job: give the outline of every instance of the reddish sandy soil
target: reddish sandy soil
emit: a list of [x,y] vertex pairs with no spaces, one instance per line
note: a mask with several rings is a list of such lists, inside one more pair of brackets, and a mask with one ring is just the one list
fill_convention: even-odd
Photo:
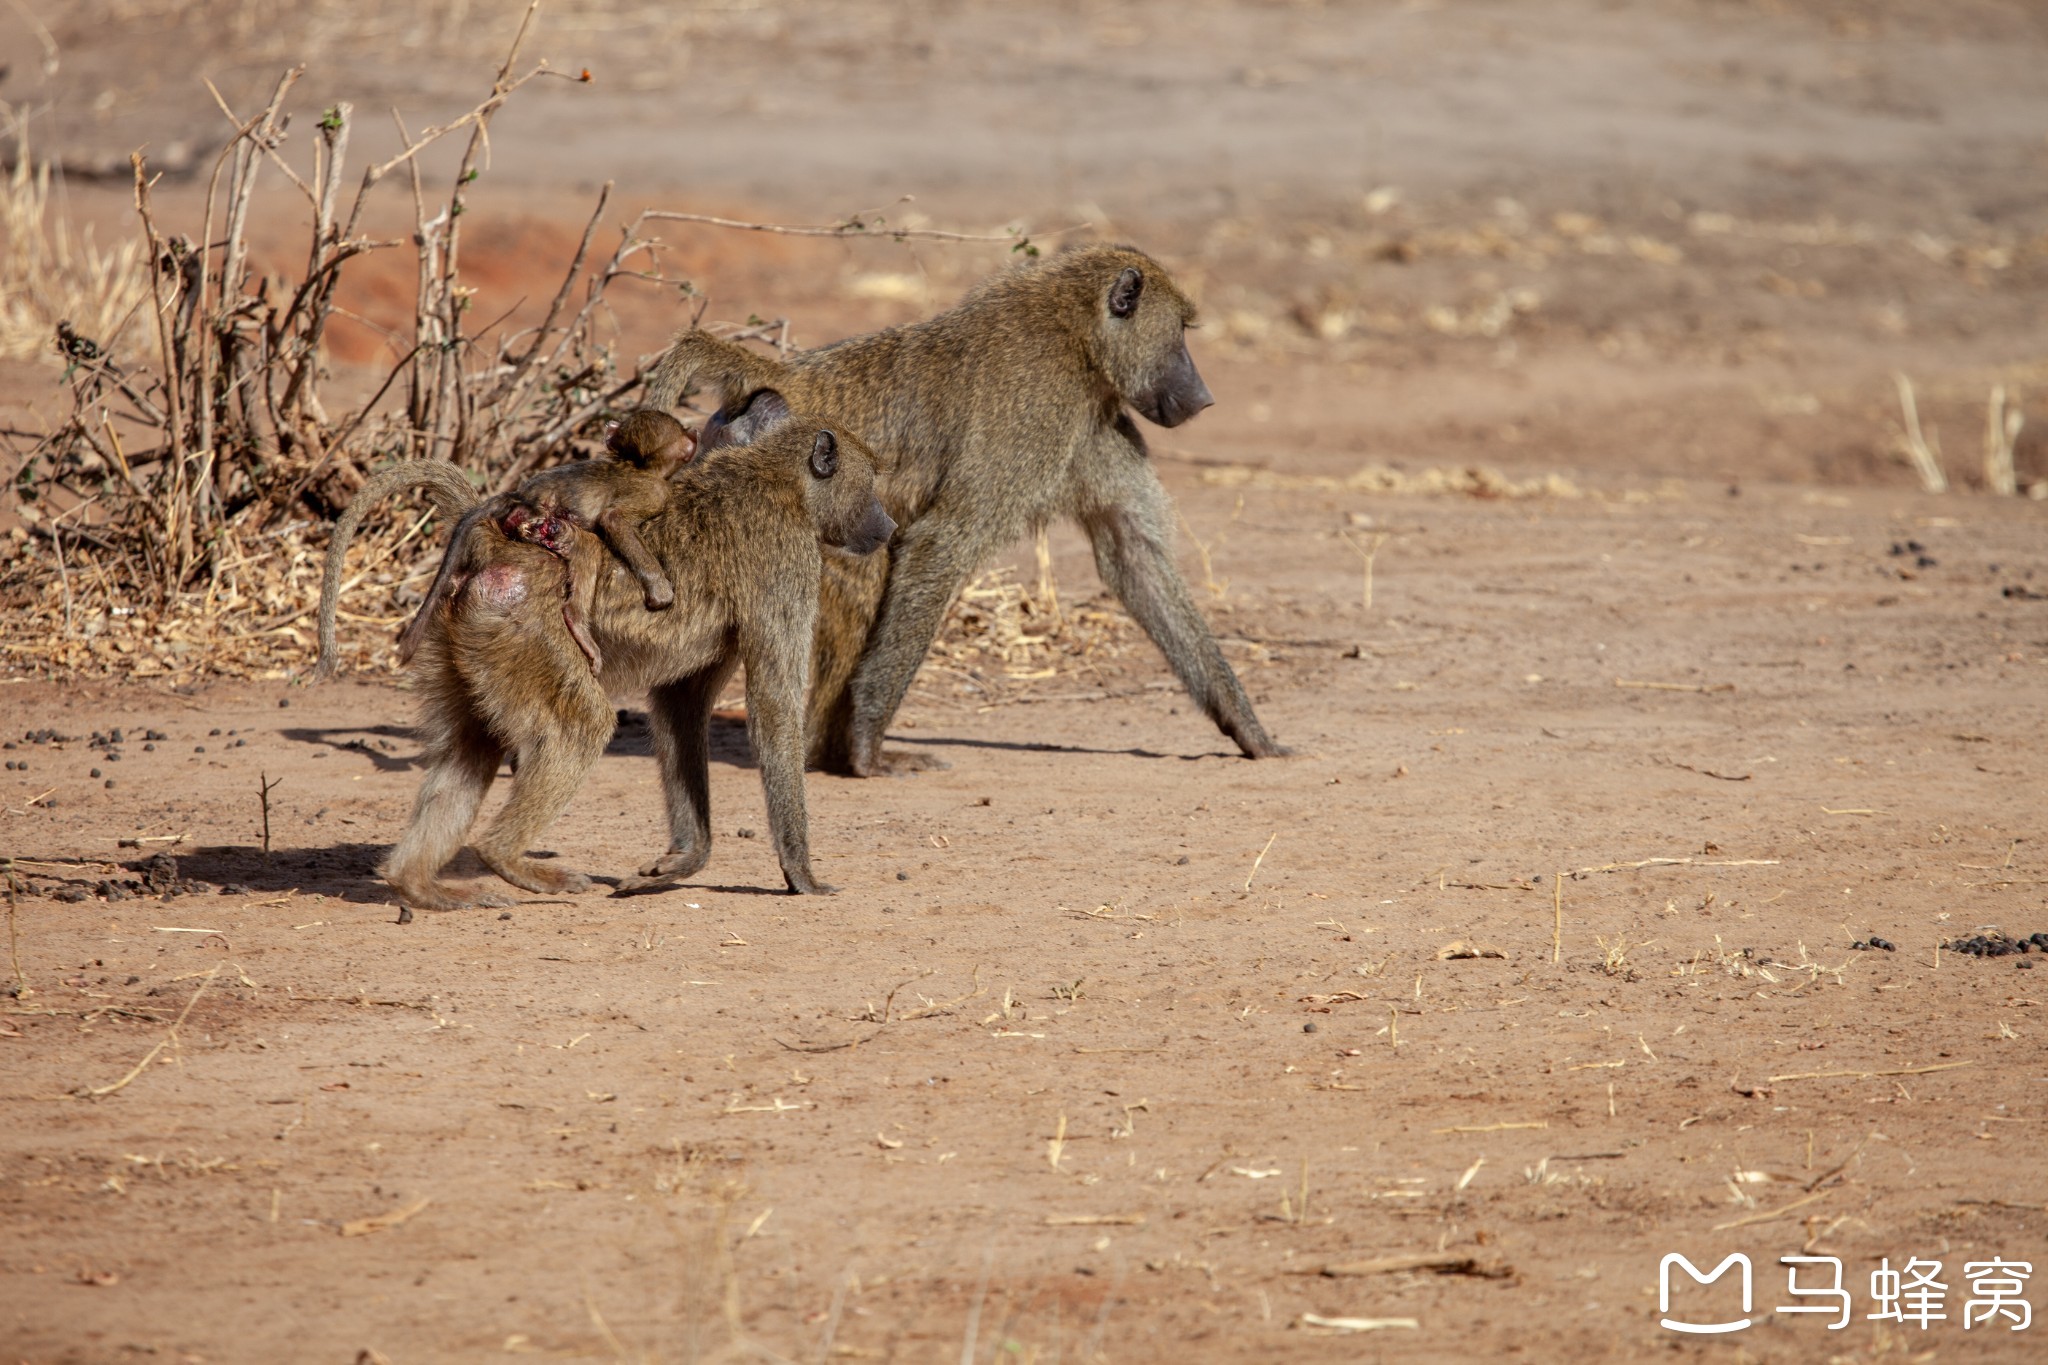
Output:
[[[716,725],[714,858],[703,879],[656,897],[539,899],[400,922],[372,866],[403,824],[419,778],[407,694],[380,671],[313,689],[285,653],[269,679],[0,676],[0,847],[14,862],[0,1046],[0,1358],[9,1361],[934,1360],[2038,1360],[2048,1322],[1963,1325],[1970,1262],[2029,1261],[2028,1301],[2048,1307],[2048,959],[1938,951],[1971,934],[2048,932],[2048,501],[1982,492],[1975,453],[1988,386],[2046,380],[2043,27],[2032,6],[1844,4],[1202,7],[1199,33],[1154,8],[1030,11],[997,71],[946,55],[987,50],[1001,16],[972,6],[891,28],[871,5],[711,16],[676,68],[730,136],[690,154],[642,138],[634,164],[584,165],[631,96],[542,137],[509,121],[496,156],[567,206],[490,200],[476,256],[494,291],[543,293],[579,227],[584,178],[645,179],[633,202],[729,204],[818,222],[929,170],[961,223],[1086,199],[1189,277],[1209,317],[1194,346],[1220,404],[1154,450],[1188,523],[1180,561],[1289,759],[1244,762],[1191,710],[1142,636],[1051,677],[976,686],[928,668],[893,737],[952,766],[901,780],[810,779],[812,845],[835,899],[783,897],[739,720]],[[683,249],[731,316],[790,314],[810,341],[939,307],[1002,253],[724,240]],[[1199,137],[1136,163],[1124,200],[1082,126],[1005,115],[1028,92],[1084,91],[1127,67],[1137,87],[1218,112],[1201,136],[1238,149],[1223,174]],[[568,866],[618,875],[659,850],[660,800],[644,725],[632,714],[547,846]],[[139,113],[117,99],[96,142],[92,80],[131,69],[163,4],[99,41],[70,31],[55,146],[85,165]],[[1660,1327],[1659,1258],[1755,1261],[1754,1326],[1716,1341]],[[814,194],[754,175],[840,98],[913,143],[843,137]],[[1920,378],[1958,489],[1924,494],[1888,446],[1894,368]],[[1332,166],[1323,107],[1346,92],[1435,130],[1426,146],[1378,134],[1379,164]],[[1869,1320],[1873,1270],[1938,1259],[1948,1316],[1926,1328]],[[1781,1255],[1839,1257],[1855,1321],[1789,1314]],[[1375,491],[1360,466],[1456,471],[1480,462],[1506,471],[1493,495]],[[1094,586],[1086,546],[1063,527],[1052,543],[1069,606]],[[1726,1283],[1678,1291],[1672,1316],[1736,1316]],[[2039,400],[2016,455],[2023,486],[2048,477]],[[624,310],[628,343],[651,347],[675,316],[651,301]],[[13,423],[54,372],[0,369]],[[428,99],[461,94],[426,42],[414,68]],[[205,112],[155,70],[164,129]],[[958,146],[928,125],[946,95],[963,101]],[[346,75],[376,35],[323,49]],[[1358,548],[1381,533],[1366,607]]]

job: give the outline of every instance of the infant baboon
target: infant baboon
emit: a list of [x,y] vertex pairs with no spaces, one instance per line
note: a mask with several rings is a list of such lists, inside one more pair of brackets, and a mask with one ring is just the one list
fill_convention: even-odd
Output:
[[1266,734],[1170,556],[1173,513],[1126,406],[1160,426],[1177,426],[1213,402],[1184,344],[1195,310],[1157,261],[1129,247],[1087,246],[1014,268],[976,286],[956,308],[921,323],[849,339],[775,363],[695,330],[681,333],[657,367],[648,387],[649,405],[671,408],[689,382],[774,382],[801,404],[837,414],[873,447],[886,470],[881,498],[900,529],[887,558],[827,566],[808,725],[813,761],[864,776],[914,761],[883,758],[882,738],[958,589],[999,547],[1056,516],[1072,517],[1091,538],[1100,576],[1154,640],[1193,699],[1250,758],[1286,753]]
[[530,477],[517,490],[488,498],[470,510],[452,533],[447,552],[423,602],[399,638],[399,661],[410,662],[430,619],[440,611],[452,592],[485,562],[496,538],[472,538],[472,529],[480,519],[495,521],[506,534],[553,552],[571,566],[562,610],[568,631],[586,657],[592,674],[601,672],[604,659],[585,628],[602,559],[592,556],[572,557],[580,532],[592,533],[627,565],[642,585],[646,610],[666,610],[674,603],[673,585],[641,540],[636,527],[666,504],[670,468],[689,461],[695,453],[695,440],[670,413],[641,408],[609,426],[606,443],[614,458],[568,464]]
[[[669,852],[621,885],[633,891],[693,874],[709,857],[708,728],[711,707],[736,666],[746,665],[748,730],[761,768],[770,831],[788,887],[803,894],[828,892],[810,867],[804,797],[803,705],[825,543],[862,555],[885,544],[895,527],[875,497],[873,459],[859,440],[833,425],[795,414],[779,393],[764,390],[730,403],[692,478],[670,486],[662,507],[639,528],[650,556],[676,589],[674,610],[659,618],[647,613],[640,590],[619,572],[599,573],[587,627],[608,662],[606,682],[621,693],[646,689],[671,830]],[[488,516],[475,522],[464,542],[468,571],[451,590],[447,607],[428,618],[415,664],[428,766],[408,828],[380,869],[407,906],[453,909],[475,901],[439,880],[440,870],[459,849],[505,756],[516,758],[513,793],[472,845],[487,867],[517,887],[546,894],[587,890],[589,878],[529,858],[525,850],[567,804],[612,732],[614,713],[555,604],[580,566],[538,546],[513,538]]]

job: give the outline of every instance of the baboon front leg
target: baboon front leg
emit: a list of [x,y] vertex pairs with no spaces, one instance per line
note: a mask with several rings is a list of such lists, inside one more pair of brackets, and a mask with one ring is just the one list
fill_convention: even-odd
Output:
[[575,707],[582,714],[561,717],[518,745],[517,770],[511,795],[473,846],[481,860],[496,874],[524,890],[547,894],[573,894],[590,889],[590,877],[527,857],[526,850],[571,801],[586,774],[600,756],[611,731],[613,716],[601,693],[592,691],[575,701],[595,700],[595,704]]
[[736,665],[736,658],[728,658],[696,674],[650,690],[648,711],[670,828],[668,852],[619,882],[618,895],[662,886],[700,871],[709,860],[711,844],[708,783],[709,721],[713,705]]
[[804,699],[810,629],[791,629],[771,634],[747,659],[748,734],[760,767],[770,832],[789,891],[797,894],[830,895],[838,888],[820,882],[813,872],[809,853],[805,782]]
[[1081,521],[1091,541],[1100,578],[1147,631],[1191,697],[1248,758],[1279,756],[1291,752],[1273,741],[1259,721],[1241,683],[1225,659],[1167,551],[1168,501],[1151,470],[1134,453],[1114,469],[1115,488],[1089,490],[1096,495],[1083,504]]
[[642,586],[644,604],[649,611],[665,610],[675,602],[673,585],[662,565],[645,544],[632,521],[615,508],[608,508],[596,518],[595,529],[604,542],[632,571]]
[[893,549],[888,582],[865,650],[853,678],[848,762],[853,775],[865,777],[892,771],[945,768],[951,765],[926,755],[882,755],[882,740],[939,628],[950,600],[971,568],[960,546],[936,528],[941,518],[929,518],[913,527]]
[[482,727],[473,723],[460,726],[439,751],[430,755],[430,768],[418,792],[410,825],[378,868],[405,907],[450,910],[479,905],[502,906],[511,902],[501,895],[466,893],[438,879],[440,870],[458,852],[494,779],[504,751]]

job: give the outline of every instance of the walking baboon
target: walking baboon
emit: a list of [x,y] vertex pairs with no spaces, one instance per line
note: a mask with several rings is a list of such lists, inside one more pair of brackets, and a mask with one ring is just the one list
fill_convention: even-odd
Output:
[[[863,776],[913,762],[883,757],[882,738],[958,589],[1001,545],[1057,516],[1071,517],[1087,532],[1102,579],[1153,638],[1194,700],[1249,758],[1286,753],[1265,731],[1171,560],[1171,505],[1147,459],[1145,442],[1125,407],[1162,426],[1175,427],[1214,402],[1184,344],[1194,307],[1157,262],[1129,246],[1082,247],[1005,271],[974,288],[956,307],[926,321],[795,354],[777,366],[793,399],[838,416],[872,445],[885,466],[881,498],[900,528],[887,559],[827,566],[808,726],[812,761]],[[731,372],[730,343],[686,330],[659,362],[649,385],[648,403],[667,409],[700,374]]]
[[602,671],[602,654],[585,630],[599,561],[584,555],[580,572],[571,557],[578,531],[591,534],[627,564],[642,585],[646,610],[667,610],[674,602],[673,586],[638,536],[637,525],[665,506],[670,468],[694,457],[695,440],[670,413],[641,408],[610,424],[606,440],[613,459],[576,462],[531,476],[517,490],[492,496],[471,509],[451,535],[448,550],[423,602],[399,638],[399,662],[410,662],[428,623],[458,584],[481,565],[495,538],[471,539],[471,528],[480,518],[494,520],[508,534],[551,551],[572,565],[563,606],[565,624],[595,674]]
[[[896,529],[875,496],[873,458],[859,440],[837,427],[797,413],[772,389],[729,404],[692,478],[670,486],[662,509],[639,528],[647,549],[677,590],[674,609],[659,618],[646,612],[638,583],[592,546],[576,549],[599,558],[589,628],[608,661],[606,683],[619,692],[646,691],[671,825],[669,851],[621,886],[632,891],[695,873],[710,856],[708,729],[710,708],[737,665],[746,666],[748,731],[761,768],[771,836],[790,891],[825,893],[809,862],[804,790],[803,705],[825,543],[859,555],[880,547]],[[584,663],[556,605],[568,577],[582,569],[482,518],[469,533],[474,567],[426,626],[415,665],[428,767],[408,829],[379,869],[407,906],[453,909],[475,901],[439,880],[439,871],[459,849],[505,756],[516,757],[513,793],[472,846],[488,868],[517,887],[548,894],[584,890],[590,879],[529,858],[525,849],[565,807],[609,738],[614,720],[607,693]]]

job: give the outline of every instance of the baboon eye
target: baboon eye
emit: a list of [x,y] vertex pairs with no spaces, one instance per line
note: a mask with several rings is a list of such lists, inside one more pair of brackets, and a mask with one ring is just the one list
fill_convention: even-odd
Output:
[[1144,280],[1141,272],[1135,268],[1126,267],[1119,275],[1109,291],[1108,304],[1111,315],[1118,318],[1129,318],[1136,310]]
[[830,431],[820,430],[816,436],[810,459],[810,467],[814,475],[821,479],[831,478],[838,468],[839,460],[836,440]]

